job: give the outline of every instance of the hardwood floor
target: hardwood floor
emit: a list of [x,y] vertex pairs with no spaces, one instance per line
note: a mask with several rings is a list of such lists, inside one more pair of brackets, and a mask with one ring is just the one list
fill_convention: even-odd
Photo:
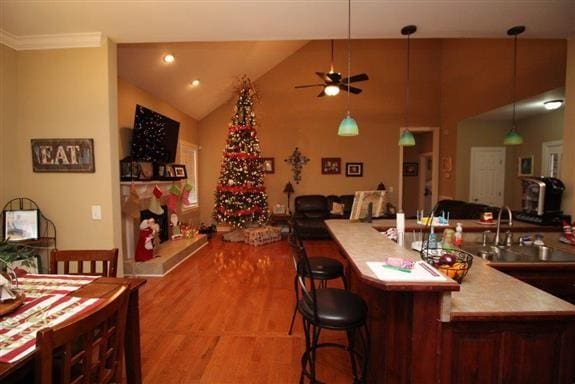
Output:
[[[228,243],[217,237],[164,278],[150,278],[141,292],[140,307],[143,375],[145,383],[298,383],[300,371],[300,359],[305,343],[299,314],[293,336],[286,335],[294,305],[293,266],[287,240],[258,247],[240,243]],[[326,383],[351,383],[351,371],[347,353],[341,349],[328,348],[318,352],[318,378]],[[335,244],[329,241],[305,242],[310,256],[323,254],[339,258]],[[345,334],[325,331],[320,340],[344,342]]]

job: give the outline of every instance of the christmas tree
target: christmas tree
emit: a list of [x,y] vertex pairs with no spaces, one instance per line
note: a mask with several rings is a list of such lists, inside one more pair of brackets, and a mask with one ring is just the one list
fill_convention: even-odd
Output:
[[215,205],[213,215],[216,222],[229,224],[236,228],[242,228],[251,223],[263,224],[267,222],[269,215],[266,190],[263,183],[264,175],[263,163],[260,154],[260,147],[256,132],[256,120],[253,108],[255,92],[248,77],[242,77],[239,96],[234,109],[234,114],[229,125],[227,142],[223,155],[223,160],[215,196]]

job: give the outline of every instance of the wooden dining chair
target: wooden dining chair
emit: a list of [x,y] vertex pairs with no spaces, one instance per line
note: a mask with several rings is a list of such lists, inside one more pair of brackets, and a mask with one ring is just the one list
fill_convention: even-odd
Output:
[[[118,253],[118,248],[109,250],[53,250],[50,259],[50,273],[55,274],[59,273],[58,269],[59,263],[63,263],[63,274],[101,275],[107,277],[116,277],[117,273]],[[73,265],[77,266],[74,268],[69,268]]]
[[56,326],[42,329],[37,333],[36,346],[37,350],[36,359],[35,384],[50,384],[55,383],[64,384],[121,383],[124,351],[124,341],[129,291],[127,286],[121,286],[104,303],[78,318],[72,318]]

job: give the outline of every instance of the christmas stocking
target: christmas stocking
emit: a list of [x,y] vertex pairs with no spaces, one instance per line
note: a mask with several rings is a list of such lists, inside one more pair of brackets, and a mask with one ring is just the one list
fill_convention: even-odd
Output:
[[191,183],[187,182],[183,188],[182,197],[182,204],[185,205],[191,205],[191,203],[189,200],[190,192],[192,191],[193,187]]
[[181,194],[181,190],[180,189],[177,185],[173,184],[172,185],[169,190],[169,195],[167,201],[168,210],[171,212],[175,212],[177,209],[177,203],[179,198]]
[[128,197],[124,203],[122,207],[122,211],[128,216],[138,219],[140,218],[140,197],[134,185],[132,185]]
[[148,210],[157,215],[162,215],[164,212],[163,208],[161,207],[160,200],[163,194],[160,188],[156,185],[155,184],[150,201],[150,204]]

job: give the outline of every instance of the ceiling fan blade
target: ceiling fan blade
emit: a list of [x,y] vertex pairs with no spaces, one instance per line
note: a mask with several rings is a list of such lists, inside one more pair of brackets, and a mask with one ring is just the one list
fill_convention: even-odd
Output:
[[327,74],[322,72],[315,72],[316,75],[321,78],[322,81],[329,81],[329,77],[327,77]]
[[[354,94],[358,94],[362,92],[362,89],[361,89],[354,87],[349,86],[349,92]],[[347,91],[348,91],[348,85],[344,84],[340,84],[339,86],[340,90]]]
[[318,95],[317,97],[321,97],[326,96],[325,90],[322,90]]
[[367,74],[363,73],[362,74],[354,75],[348,78],[342,79],[342,83],[350,83],[364,81],[369,80],[369,78]]
[[293,87],[295,88],[305,88],[321,86],[323,87],[326,85],[324,84],[311,84],[309,85],[301,85]]

